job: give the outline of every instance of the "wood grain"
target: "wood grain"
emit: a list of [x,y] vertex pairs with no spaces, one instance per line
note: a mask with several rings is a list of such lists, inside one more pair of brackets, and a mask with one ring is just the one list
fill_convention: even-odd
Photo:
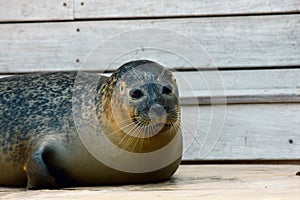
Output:
[[183,106],[182,115],[182,125],[185,144],[184,145],[185,149],[184,156],[184,160],[245,160],[249,159],[256,160],[262,160],[264,159],[273,160],[300,159],[300,129],[299,125],[300,121],[300,104],[233,104],[225,107],[225,105],[203,106],[198,107],[194,106]]
[[222,15],[254,14],[271,13],[299,12],[300,8],[300,3],[296,0],[283,1],[279,0],[266,0],[262,1],[258,0],[224,0],[220,1],[216,0],[188,0],[184,1],[176,0],[171,1],[147,0],[133,1],[135,0],[75,0],[75,17],[80,19],[95,18],[120,18],[147,17],[159,17],[182,16],[199,16]]
[[210,200],[221,199],[225,200],[238,199],[249,200],[256,199],[260,200],[269,199],[281,199],[298,200],[300,195],[299,186],[299,176],[295,176],[296,172],[299,171],[299,166],[293,165],[220,165],[182,165],[171,180],[163,183],[142,185],[90,187],[80,188],[73,188],[58,190],[44,190],[30,191],[22,189],[6,188],[0,188],[0,193],[1,199],[31,199],[74,199],[78,200],[85,199],[123,199],[138,200],[143,199],[147,200],[160,199],[170,199],[174,200],[189,199],[201,199]]
[[185,71],[175,71],[173,72],[175,76],[178,81],[179,86],[183,91],[194,90],[207,90],[209,80],[212,80],[212,82],[217,79],[222,79],[222,85],[216,85],[211,88],[219,90],[223,88],[223,87],[227,90],[248,90],[289,89],[295,89],[300,88],[300,69],[266,69],[264,70],[239,70],[217,71],[209,72],[211,71],[195,71],[191,72]]
[[[75,70],[82,67],[86,70],[94,70],[115,69],[122,63],[132,59],[146,58],[158,61],[171,68],[218,68],[263,67],[273,67],[300,66],[300,42],[299,38],[300,30],[300,15],[283,15],[281,16],[253,16],[217,18],[194,18],[180,19],[148,20],[120,21],[106,21],[50,23],[32,24],[2,24],[0,35],[0,73],[64,70]],[[190,44],[195,45],[201,49],[188,48]],[[197,60],[192,67],[187,61]],[[175,37],[170,37],[170,33],[178,34]],[[185,44],[182,40],[191,42]],[[102,48],[96,48],[100,43]],[[88,54],[90,61],[86,62]],[[109,68],[106,63],[112,64]],[[206,62],[210,58],[211,63]],[[152,34],[154,28],[155,34]],[[207,52],[206,56],[203,52]]]
[[197,91],[183,92],[180,98],[181,102],[181,105],[195,105],[199,104],[199,105],[222,104],[230,104],[253,103],[300,103],[300,94],[299,89],[295,90],[286,90],[273,89],[271,90],[249,90],[217,91]]
[[73,0],[50,0],[52,1],[46,0],[11,0],[7,1],[0,1],[0,22],[5,22],[28,21],[39,21],[62,20],[69,20],[74,19],[73,14],[73,10],[74,4]]
[[181,104],[184,105],[195,105],[200,104],[202,105],[214,103],[225,103],[229,104],[236,103],[278,103],[299,102],[300,98],[300,69],[279,69],[275,70],[244,70],[222,71],[205,71],[183,72],[173,72],[179,84]]

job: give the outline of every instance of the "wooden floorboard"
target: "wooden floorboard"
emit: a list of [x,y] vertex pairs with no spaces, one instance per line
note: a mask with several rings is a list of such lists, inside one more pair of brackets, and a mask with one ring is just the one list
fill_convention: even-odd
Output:
[[229,199],[270,199],[274,200],[281,199],[298,200],[300,193],[300,176],[296,176],[296,172],[300,170],[300,165],[182,165],[172,179],[166,182],[158,184],[137,185],[106,187],[97,187],[73,188],[58,190],[45,190],[29,191],[24,189],[0,188],[0,199],[70,199],[74,200],[81,199],[120,199],[124,200],[129,199],[144,199],[170,199],[175,200],[180,199],[220,199],[224,200]]

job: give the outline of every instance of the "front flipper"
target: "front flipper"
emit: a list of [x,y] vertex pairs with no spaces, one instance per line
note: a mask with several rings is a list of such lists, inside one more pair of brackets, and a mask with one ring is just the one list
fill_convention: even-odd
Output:
[[49,149],[46,147],[41,147],[30,156],[26,167],[27,181],[27,188],[32,189],[42,189],[59,188],[60,186],[56,179],[52,176],[50,174],[44,159],[47,154],[48,152],[49,154]]

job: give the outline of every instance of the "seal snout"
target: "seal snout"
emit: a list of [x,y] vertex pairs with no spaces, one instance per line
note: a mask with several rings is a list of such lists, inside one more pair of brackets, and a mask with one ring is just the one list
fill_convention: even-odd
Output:
[[154,104],[154,105],[150,107],[149,114],[150,118],[154,117],[152,116],[157,117],[165,117],[166,115],[166,111],[164,107],[162,105],[158,104]]
[[165,109],[162,105],[158,104],[155,104],[151,106],[149,110],[149,117],[151,121],[152,126],[156,127],[157,128],[161,128],[165,126],[166,125],[167,117],[167,113]]

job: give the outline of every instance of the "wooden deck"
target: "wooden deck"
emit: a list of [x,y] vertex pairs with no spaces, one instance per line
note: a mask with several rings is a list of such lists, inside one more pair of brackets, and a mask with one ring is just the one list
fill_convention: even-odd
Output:
[[300,176],[295,175],[300,169],[300,167],[295,165],[182,165],[172,179],[167,182],[156,184],[103,187],[71,188],[59,190],[43,190],[31,191],[23,189],[0,188],[0,199],[70,199],[75,200],[84,199],[108,199],[137,200],[170,199],[174,200],[181,199],[199,199],[212,200],[220,199],[224,200],[229,199],[238,199],[242,200],[253,199],[258,200],[262,199],[267,200],[277,200],[281,199],[298,200],[300,195]]

